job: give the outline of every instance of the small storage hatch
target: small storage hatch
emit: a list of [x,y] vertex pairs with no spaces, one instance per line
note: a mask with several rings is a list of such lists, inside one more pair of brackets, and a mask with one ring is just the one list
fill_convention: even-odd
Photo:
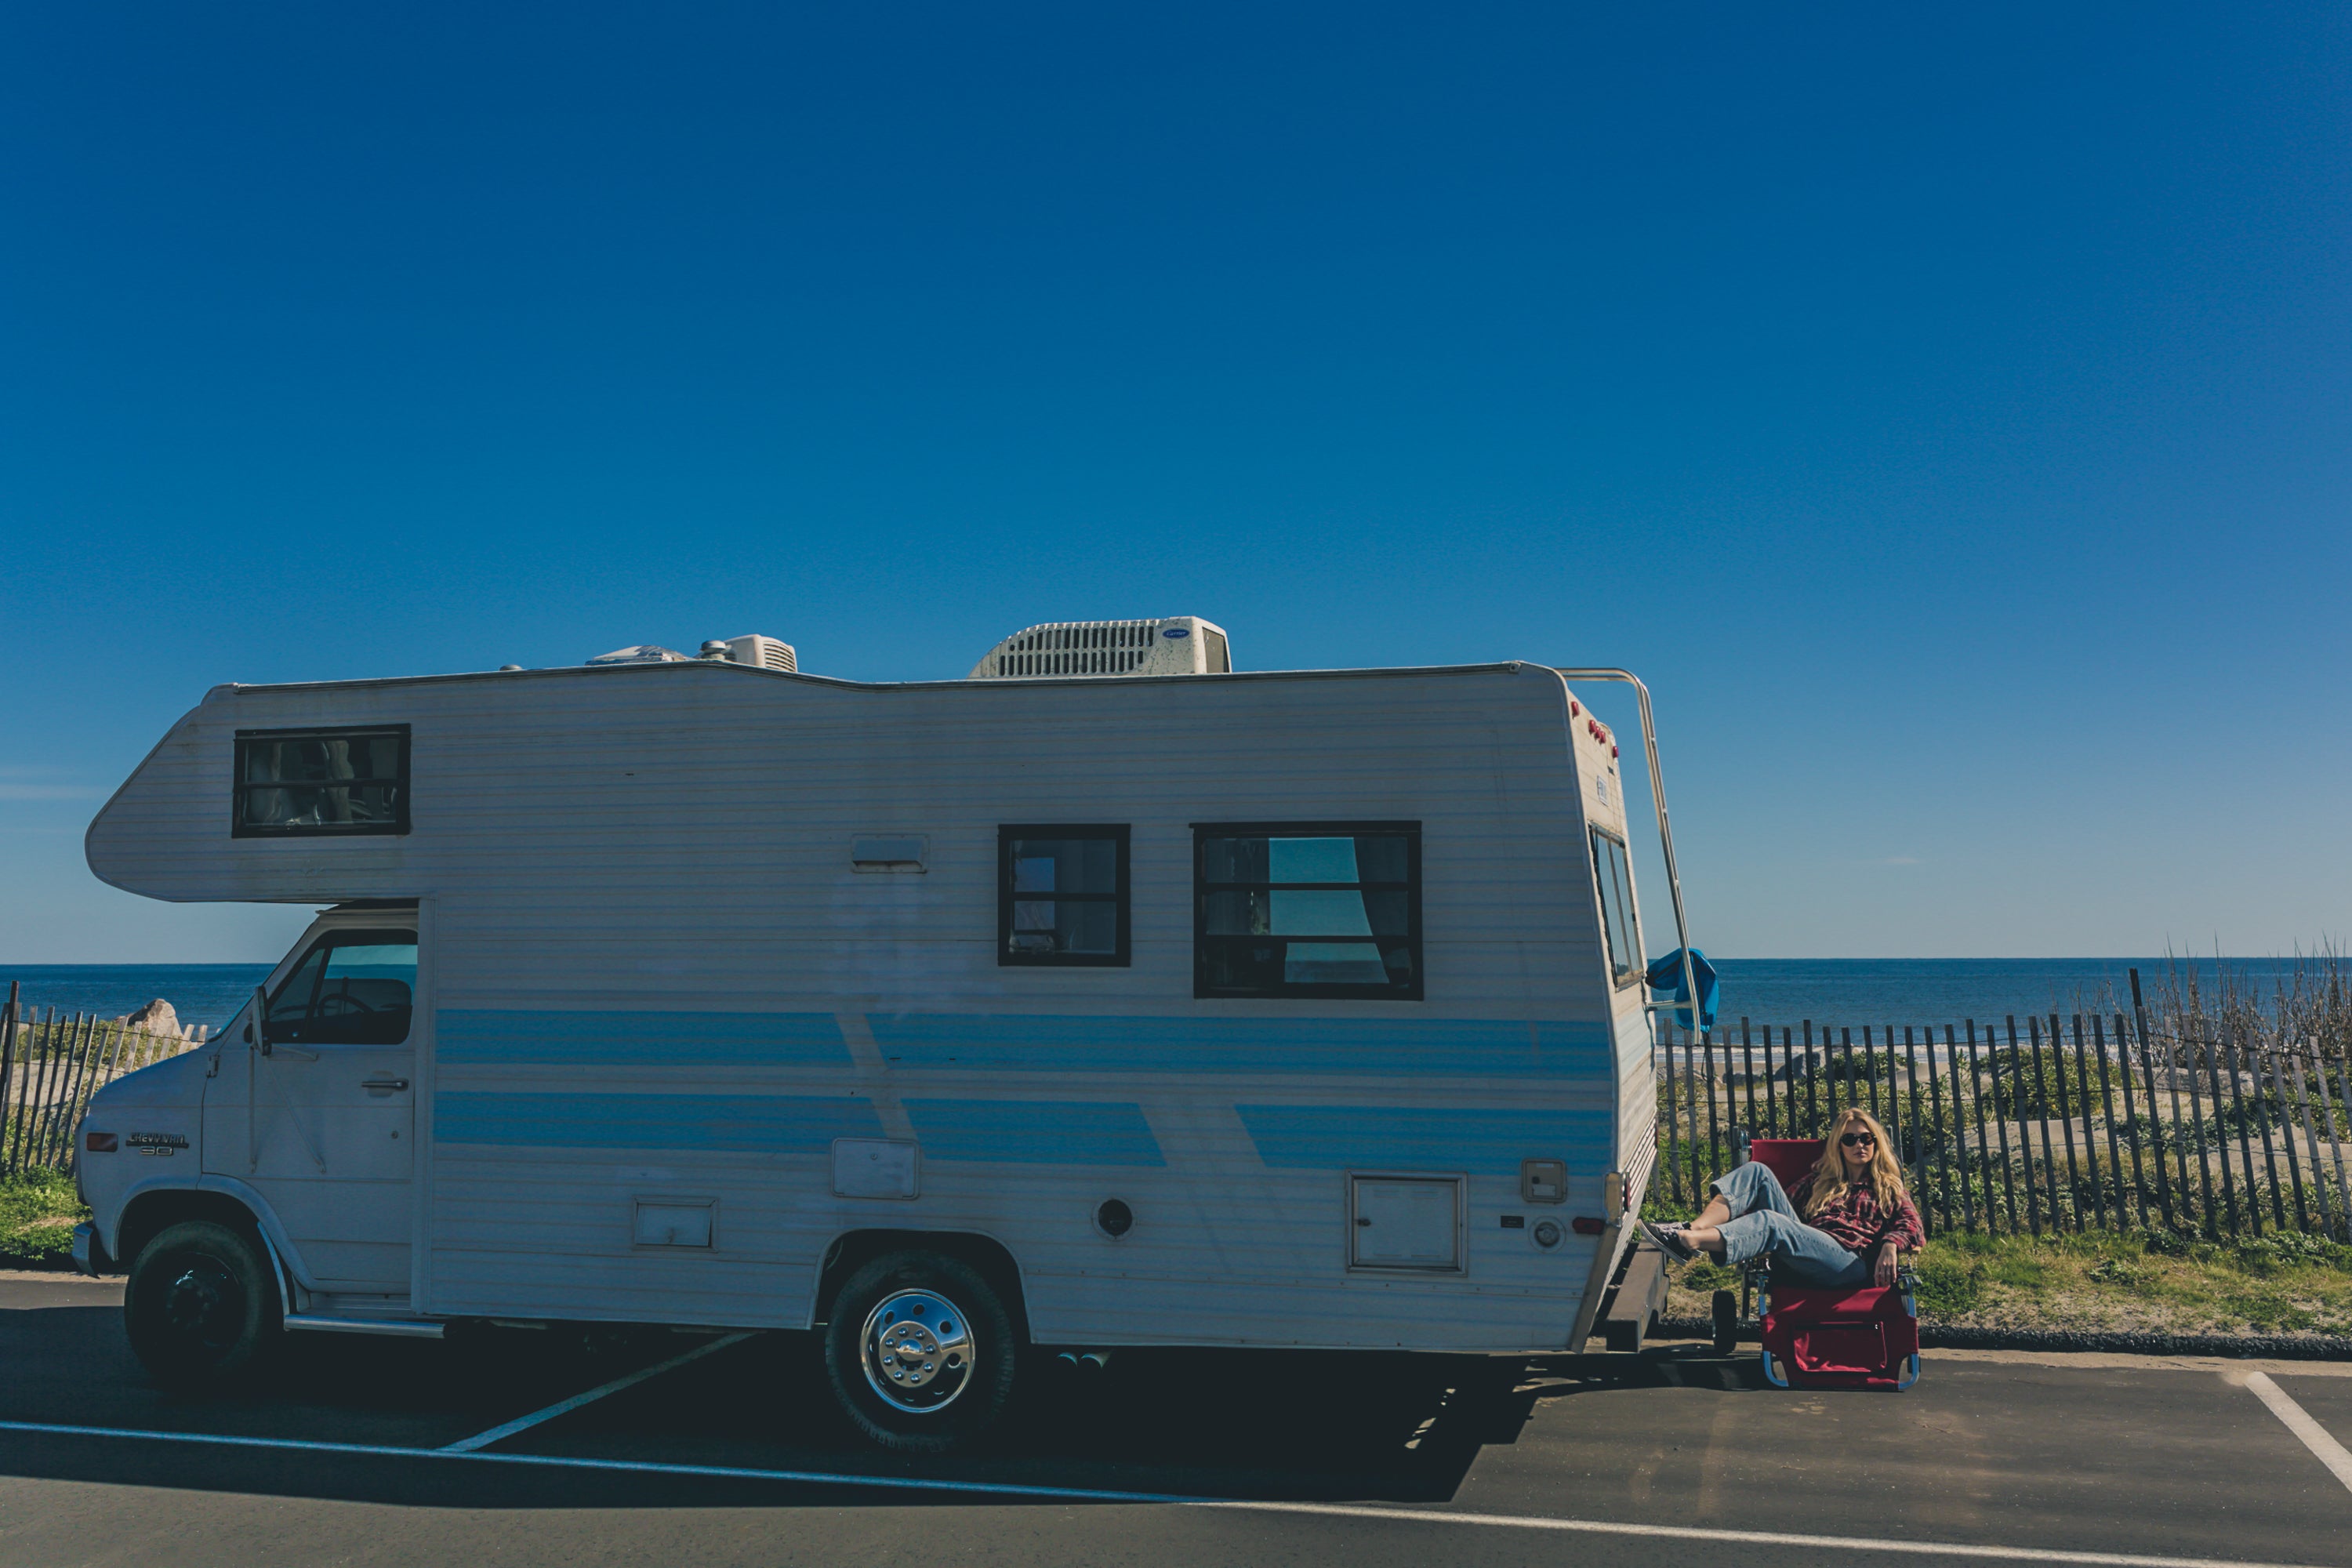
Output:
[[1458,1272],[1462,1266],[1463,1183],[1460,1177],[1351,1175],[1349,1179],[1349,1267],[1360,1269],[1391,1269],[1430,1272]]
[[689,1198],[640,1198],[635,1204],[633,1239],[635,1246],[709,1248],[714,1245],[715,1199]]

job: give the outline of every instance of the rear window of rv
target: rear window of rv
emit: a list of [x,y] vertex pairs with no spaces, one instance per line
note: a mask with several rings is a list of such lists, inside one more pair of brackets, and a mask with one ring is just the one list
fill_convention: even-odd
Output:
[[1129,871],[1129,827],[1118,826],[1006,826],[1000,827],[999,963],[1005,965],[1126,966],[1130,961]]
[[1346,997],[1417,1000],[1423,994],[1420,906],[1420,827],[1418,823],[1327,824],[1195,824],[1196,862],[1195,994],[1203,997]]
[[1601,916],[1613,979],[1622,986],[1642,973],[1643,965],[1633,910],[1630,868],[1625,846],[1613,837],[1596,829],[1591,834],[1595,873],[1599,891]]
[[234,837],[405,835],[409,830],[410,731],[405,725],[362,729],[238,731],[236,741],[233,829]]

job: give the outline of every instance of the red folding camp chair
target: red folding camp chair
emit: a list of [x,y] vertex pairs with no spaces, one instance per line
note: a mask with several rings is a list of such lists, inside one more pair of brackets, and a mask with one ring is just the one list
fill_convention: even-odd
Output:
[[[1919,1377],[1920,1364],[1915,1275],[1906,1268],[1889,1287],[1817,1288],[1774,1280],[1765,1258],[1749,1261],[1740,1303],[1727,1290],[1715,1293],[1716,1342],[1727,1354],[1736,1344],[1738,1323],[1749,1299],[1759,1321],[1764,1377],[1777,1387],[1906,1389]],[[1769,1167],[1790,1193],[1802,1183],[1823,1152],[1822,1140],[1755,1140],[1749,1143],[1749,1158]]]

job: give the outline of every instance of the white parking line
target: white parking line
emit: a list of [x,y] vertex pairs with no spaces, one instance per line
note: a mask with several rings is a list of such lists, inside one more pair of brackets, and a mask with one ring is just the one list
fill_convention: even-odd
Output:
[[1123,1504],[1171,1505],[1202,1510],[1291,1514],[1801,1548],[1807,1550],[2072,1564],[2085,1568],[2310,1568],[2306,1566],[2229,1559],[2170,1556],[1672,1526],[1638,1521],[1570,1519],[1304,1502],[1265,1501],[1022,1484],[531,1455],[1,1421],[0,1432],[156,1441],[166,1443],[523,1466],[638,1474]]
[[2347,1489],[2352,1489],[2352,1454],[2262,1371],[2254,1371],[2245,1378],[2245,1384]]
[[509,1422],[446,1446],[445,1452],[469,1453],[751,1337],[750,1331],[723,1335],[661,1363],[639,1370]]

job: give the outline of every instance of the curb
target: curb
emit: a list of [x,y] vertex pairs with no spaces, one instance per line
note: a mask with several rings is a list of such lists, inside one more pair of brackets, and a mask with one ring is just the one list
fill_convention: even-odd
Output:
[[[2304,1335],[2289,1336],[2162,1333],[2158,1332],[2011,1330],[1937,1325],[1922,1322],[1919,1340],[1924,1348],[2095,1352],[2306,1361],[2352,1361],[2352,1337]],[[1662,1319],[1653,1332],[1663,1337],[1707,1339],[1713,1331],[1708,1319],[1692,1318]],[[1759,1337],[1752,1325],[1742,1324],[1741,1341],[1753,1342]]]

